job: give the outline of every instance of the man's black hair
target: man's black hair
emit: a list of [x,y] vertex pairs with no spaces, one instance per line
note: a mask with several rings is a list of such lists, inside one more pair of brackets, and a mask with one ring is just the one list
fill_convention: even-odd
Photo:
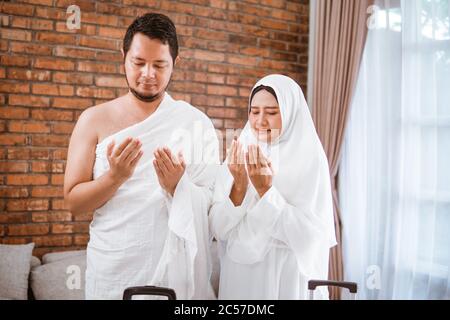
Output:
[[179,49],[175,25],[170,18],[165,15],[157,13],[148,13],[135,19],[127,30],[123,40],[123,50],[125,58],[131,45],[134,35],[140,32],[151,39],[156,39],[160,41],[164,44],[168,44],[170,53],[174,62],[177,57]]

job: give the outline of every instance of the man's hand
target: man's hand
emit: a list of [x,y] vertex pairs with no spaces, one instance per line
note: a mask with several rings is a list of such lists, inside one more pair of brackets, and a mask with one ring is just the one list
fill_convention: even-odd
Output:
[[270,161],[265,158],[259,146],[249,145],[248,150],[246,154],[247,170],[250,180],[260,196],[261,198],[272,186],[273,172]]
[[141,149],[142,143],[138,139],[134,139],[130,137],[124,141],[113,151],[115,143],[113,140],[108,146],[107,149],[107,157],[110,167],[109,173],[114,180],[120,182],[124,182],[132,175],[139,160],[142,156],[143,152]]
[[173,196],[178,183],[183,175],[185,171],[186,165],[183,156],[181,152],[179,152],[178,157],[173,156],[170,150],[166,147],[162,148],[158,148],[154,153],[155,158],[153,162],[154,167],[158,177],[159,182],[162,188],[167,192]]

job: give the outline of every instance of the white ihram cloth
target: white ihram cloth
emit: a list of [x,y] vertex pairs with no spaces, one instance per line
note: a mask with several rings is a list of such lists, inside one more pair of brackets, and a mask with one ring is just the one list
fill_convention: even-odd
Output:
[[[86,299],[122,299],[124,289],[133,286],[155,285],[174,289],[178,299],[209,299],[215,297],[210,284],[211,264],[209,252],[208,213],[212,197],[212,190],[219,162],[218,155],[218,141],[211,121],[201,112],[185,102],[173,100],[167,93],[157,110],[145,120],[122,130],[110,136],[98,144],[96,150],[96,158],[93,173],[95,180],[109,169],[107,157],[107,145],[114,139],[116,147],[129,136],[140,139],[144,153],[131,177],[123,184],[106,204],[96,210],[90,228],[90,240],[87,248]],[[182,149],[187,163],[186,170],[176,188],[173,198],[160,187],[153,165],[153,151],[159,146],[167,146],[176,154]]]
[[[220,244],[221,268],[219,292],[219,299],[307,299],[307,282],[311,279],[327,280],[328,276],[329,249],[336,244],[331,189],[328,162],[314,127],[306,101],[300,87],[290,78],[279,75],[270,75],[258,81],[253,89],[261,85],[272,87],[276,93],[282,118],[282,130],[279,139],[271,145],[258,142],[252,132],[248,122],[239,138],[246,151],[248,144],[259,144],[265,154],[271,161],[275,172],[271,188],[261,199],[251,183],[241,206],[235,207],[228,197],[234,180],[225,162],[220,169],[215,187],[213,206],[210,211],[210,229]],[[323,287],[316,292],[316,298],[328,299],[327,289]]]

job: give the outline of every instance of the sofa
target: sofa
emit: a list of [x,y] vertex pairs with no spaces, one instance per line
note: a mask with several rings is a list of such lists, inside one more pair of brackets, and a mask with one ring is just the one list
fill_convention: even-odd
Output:
[[[54,252],[46,254],[40,259],[32,255],[34,243],[24,245],[4,245],[0,244],[0,300],[84,300],[85,296],[84,292],[85,282],[86,258],[86,250],[59,252]],[[213,268],[212,281],[214,289],[217,295],[219,280],[219,264],[216,252],[216,245],[215,242],[212,249],[213,261]]]

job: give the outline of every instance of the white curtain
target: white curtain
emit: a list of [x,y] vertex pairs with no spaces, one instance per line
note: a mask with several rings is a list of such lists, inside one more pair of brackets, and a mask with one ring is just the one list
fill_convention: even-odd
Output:
[[359,282],[359,299],[450,299],[450,63],[449,0],[425,0],[379,1],[369,11],[372,15],[368,22],[369,31],[359,77],[346,132],[339,174],[339,191],[342,221],[344,272],[346,280]]

